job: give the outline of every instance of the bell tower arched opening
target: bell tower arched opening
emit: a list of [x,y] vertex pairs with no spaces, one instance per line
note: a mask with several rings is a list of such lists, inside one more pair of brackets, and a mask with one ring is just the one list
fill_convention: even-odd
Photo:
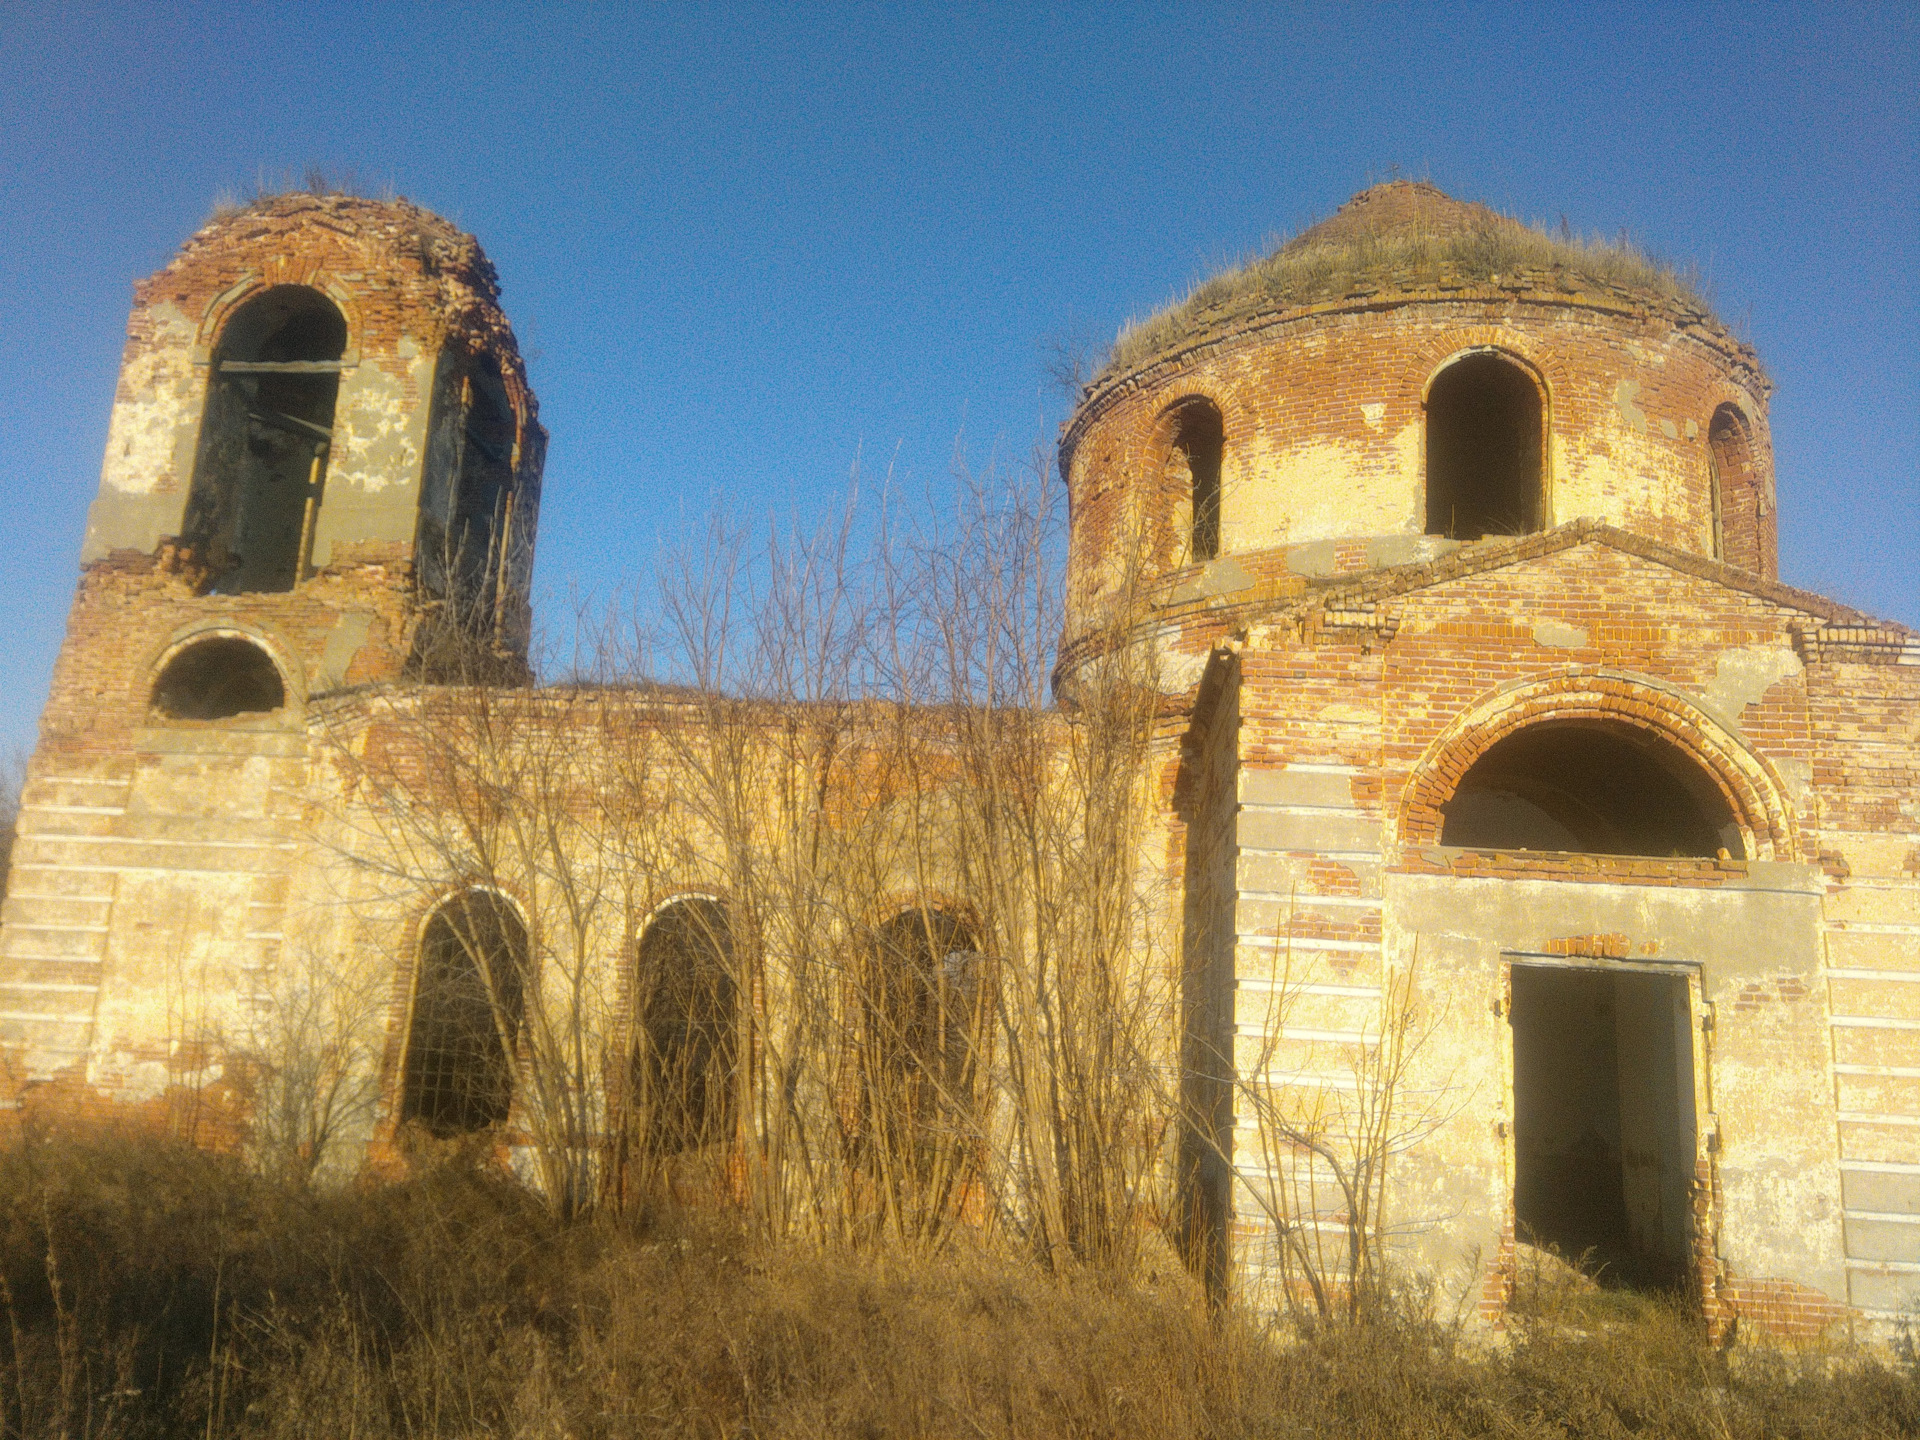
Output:
[[207,565],[215,593],[289,592],[302,577],[320,505],[348,328],[342,312],[322,293],[304,285],[274,286],[241,305],[225,325],[215,351],[183,535]]
[[508,550],[514,539],[517,418],[496,357],[484,354],[462,364],[450,354],[444,358],[429,425],[432,449],[423,486],[417,546],[417,570],[424,590],[448,602],[467,632],[491,634],[501,593],[507,581]]
[[1493,351],[1479,351],[1446,365],[1432,380],[1426,404],[1426,534],[1471,541],[1491,535],[1522,535],[1541,529],[1544,512],[1544,409],[1540,386],[1522,366]]

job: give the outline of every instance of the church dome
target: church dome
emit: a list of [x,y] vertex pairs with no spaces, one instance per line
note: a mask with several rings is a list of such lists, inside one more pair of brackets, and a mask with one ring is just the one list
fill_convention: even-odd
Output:
[[1766,378],[1753,351],[1728,333],[1684,276],[1628,246],[1545,232],[1419,181],[1396,180],[1361,191],[1331,216],[1259,258],[1210,278],[1177,304],[1127,328],[1063,430],[1059,464],[1071,498],[1067,642],[1111,623],[1123,597],[1162,594],[1177,607],[1244,584],[1275,592],[1331,575],[1431,559],[1454,547],[1592,520],[1771,578],[1776,568]]

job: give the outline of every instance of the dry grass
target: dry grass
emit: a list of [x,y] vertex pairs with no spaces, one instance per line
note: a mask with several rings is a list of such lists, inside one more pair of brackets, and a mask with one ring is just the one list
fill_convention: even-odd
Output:
[[1482,283],[1528,271],[1538,283],[1569,292],[1596,287],[1626,287],[1704,311],[1710,309],[1699,280],[1643,252],[1624,236],[1616,240],[1544,230],[1490,211],[1472,223],[1430,228],[1403,224],[1381,232],[1350,235],[1330,243],[1314,243],[1306,234],[1226,267],[1197,283],[1187,295],[1148,317],[1130,322],[1121,330],[1102,375],[1123,371],[1195,334],[1240,314],[1320,302],[1379,290]]
[[29,1141],[0,1156],[0,1258],[12,1331],[0,1352],[0,1436],[218,1436],[1479,1436],[1869,1437],[1920,1434],[1920,1380],[1912,1363],[1711,1350],[1685,1312],[1653,1302],[1595,1317],[1576,1296],[1536,1305],[1504,1351],[1469,1348],[1448,1328],[1412,1321],[1395,1309],[1283,1341],[1241,1315],[1209,1315],[1185,1280],[1147,1268],[1131,1283],[1090,1267],[1049,1278],[1026,1258],[960,1242],[938,1256],[804,1244],[755,1245],[717,1211],[560,1225],[534,1197],[457,1155],[407,1184],[317,1196],[259,1181],[225,1160],[152,1141],[99,1136]]

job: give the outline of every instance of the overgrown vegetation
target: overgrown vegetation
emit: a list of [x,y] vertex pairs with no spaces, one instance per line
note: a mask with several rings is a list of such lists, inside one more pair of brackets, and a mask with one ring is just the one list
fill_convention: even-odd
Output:
[[10,875],[11,858],[17,835],[20,809],[27,773],[29,753],[24,747],[16,747],[0,758],[0,897],[4,896]]
[[98,1133],[27,1139],[0,1154],[0,1277],[9,1333],[0,1351],[0,1434],[9,1437],[307,1436],[1093,1436],[1452,1437],[1456,1436],[1887,1437],[1920,1433],[1920,1378],[1910,1357],[1894,1364],[1848,1354],[1719,1353],[1685,1313],[1648,1301],[1625,1323],[1569,1294],[1537,1297],[1503,1349],[1482,1349],[1389,1298],[1365,1325],[1321,1327],[1283,1338],[1240,1314],[1211,1312],[1175,1271],[1146,1266],[1129,1282],[1096,1265],[1050,1276],[999,1246],[967,1243],[936,1257],[898,1247],[756,1242],[716,1211],[669,1208],[563,1224],[528,1192],[454,1145],[404,1183],[320,1193],[253,1174],[235,1161],[153,1139]]
[[216,191],[210,210],[209,220],[225,219],[244,211],[254,204],[280,196],[304,193],[317,197],[342,196],[391,202],[398,197],[391,180],[370,185],[353,169],[333,169],[310,163],[301,173],[290,169],[273,172],[261,166],[250,184],[221,188]]
[[1648,255],[1623,234],[1613,239],[1575,234],[1564,222],[1555,232],[1476,206],[1470,219],[1432,226],[1406,222],[1377,230],[1342,228],[1331,240],[1319,238],[1313,229],[1225,267],[1197,283],[1187,295],[1146,318],[1129,322],[1120,332],[1103,373],[1125,370],[1194,334],[1241,314],[1431,283],[1472,284],[1532,271],[1544,284],[1570,292],[1596,285],[1628,287],[1704,311],[1709,309],[1699,278]]

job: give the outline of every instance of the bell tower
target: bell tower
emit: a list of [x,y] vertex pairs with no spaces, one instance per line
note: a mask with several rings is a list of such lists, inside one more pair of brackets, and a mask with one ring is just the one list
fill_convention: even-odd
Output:
[[286,827],[307,765],[308,707],[332,692],[409,677],[426,682],[524,675],[532,565],[545,437],[491,265],[473,238],[407,201],[288,193],[217,216],[136,289],[97,498],[89,511],[78,586],[29,775],[0,940],[0,1037],[20,1082],[63,1076],[116,1087],[180,1051],[137,996],[193,935],[202,996],[244,997],[273,966],[286,880]]

